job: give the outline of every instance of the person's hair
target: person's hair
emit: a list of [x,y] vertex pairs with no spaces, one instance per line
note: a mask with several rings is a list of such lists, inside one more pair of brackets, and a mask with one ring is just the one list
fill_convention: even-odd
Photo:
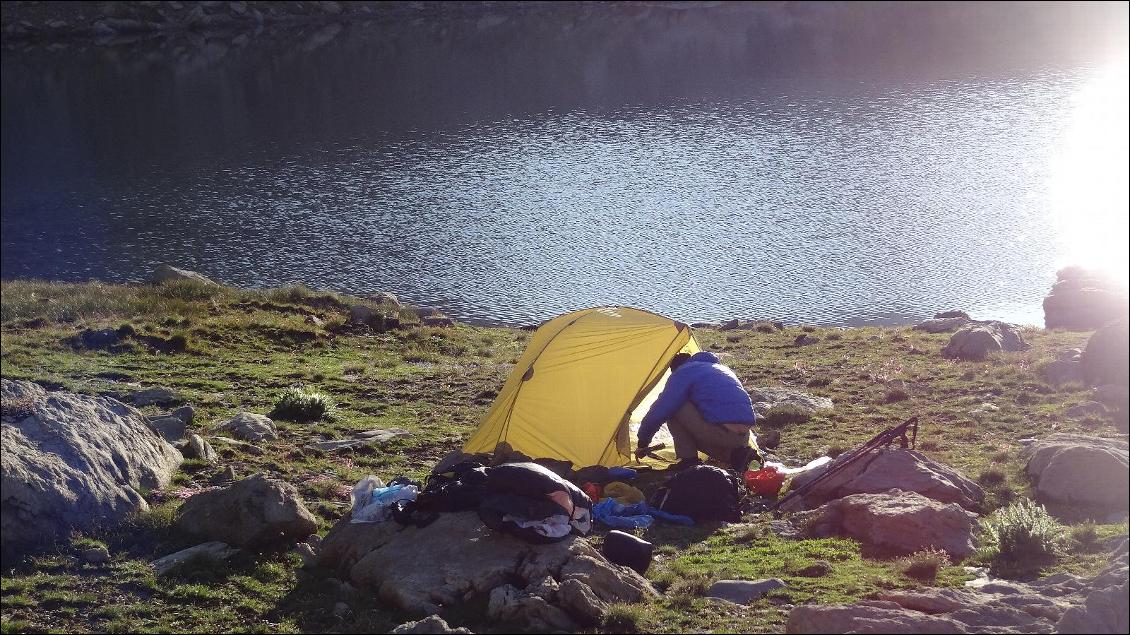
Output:
[[688,361],[692,356],[688,353],[682,352],[675,355],[672,359],[670,363],[670,368],[673,373],[676,370],[682,365]]

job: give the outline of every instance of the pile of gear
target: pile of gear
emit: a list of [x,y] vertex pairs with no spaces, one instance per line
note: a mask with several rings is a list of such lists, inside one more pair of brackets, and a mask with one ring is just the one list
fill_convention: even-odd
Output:
[[679,526],[711,521],[737,522],[746,504],[748,492],[737,475],[719,467],[699,465],[680,470],[595,466],[574,470],[568,462],[551,460],[531,460],[501,443],[493,455],[453,453],[439,463],[423,483],[400,477],[386,484],[375,476],[368,476],[354,487],[352,523],[393,521],[405,525],[426,526],[446,512],[476,511],[485,525],[496,531],[511,534],[533,544],[560,541],[570,534],[589,535],[595,522],[613,529],[648,528],[658,519]]

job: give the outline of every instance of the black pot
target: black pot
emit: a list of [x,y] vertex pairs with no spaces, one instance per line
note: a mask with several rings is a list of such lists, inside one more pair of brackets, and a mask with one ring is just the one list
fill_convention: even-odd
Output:
[[625,532],[614,530],[607,535],[602,546],[602,554],[611,562],[629,567],[642,575],[646,572],[651,562],[654,548],[653,544]]

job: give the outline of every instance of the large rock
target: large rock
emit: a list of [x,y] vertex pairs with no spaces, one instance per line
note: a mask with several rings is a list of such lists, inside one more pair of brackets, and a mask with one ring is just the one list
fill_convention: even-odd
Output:
[[907,554],[931,547],[943,549],[956,559],[963,559],[974,552],[973,534],[977,526],[977,516],[954,503],[942,503],[913,492],[894,489],[879,494],[855,494],[832,501],[814,510],[794,514],[791,520],[809,537],[850,536],[875,549],[892,554]]
[[227,488],[200,493],[190,497],[176,512],[175,526],[180,530],[210,540],[223,542],[240,547],[263,548],[296,542],[317,531],[317,519],[308,511],[295,488],[290,484],[268,479],[261,474],[238,481]]
[[791,610],[786,626],[788,633],[1127,633],[1127,557],[1124,549],[1114,555],[1113,562],[1094,578],[1084,579],[1068,574],[1061,574],[1029,583],[989,583],[974,589],[924,589],[917,591],[892,591],[881,593],[874,599],[848,605],[802,605]]
[[[474,512],[441,514],[435,522],[423,528],[392,523],[352,524],[347,516],[337,523],[323,541],[320,553],[322,565],[336,570],[355,584],[373,589],[379,598],[404,611],[426,616],[475,597],[486,598],[497,588],[513,585],[514,589],[543,586],[547,576],[569,588],[570,596],[591,596],[603,603],[634,602],[657,594],[647,581],[630,569],[610,563],[583,538],[572,536],[553,544],[533,545],[506,534],[496,533],[485,527]],[[507,594],[533,612],[541,611],[541,604],[524,598],[545,598],[531,592],[517,592],[501,590],[495,604],[503,604]],[[578,607],[576,602],[564,601],[560,592],[554,605],[579,617],[604,609],[600,603],[588,602],[590,608]],[[581,589],[569,581],[587,587]]]
[[833,410],[833,401],[829,398],[816,396],[797,390],[775,387],[755,387],[748,390],[756,414],[763,417],[772,407],[780,405],[793,405],[810,411]]
[[265,440],[273,440],[278,438],[278,433],[273,421],[268,416],[246,412],[241,412],[223,425],[219,429],[227,431],[237,438],[255,442]]
[[954,332],[971,322],[969,316],[945,317],[926,320],[913,326],[913,330],[920,330],[929,333],[937,333]]
[[164,576],[174,572],[180,567],[191,562],[206,562],[217,563],[227,559],[236,554],[239,550],[225,543],[217,541],[212,541],[181,550],[153,561],[151,564],[157,576]]
[[428,617],[417,621],[406,622],[394,628],[391,633],[395,635],[409,634],[448,635],[472,635],[472,631],[464,627],[454,628],[450,627],[447,622],[437,615],[432,615]]
[[182,460],[181,455],[148,426],[141,412],[113,399],[62,392],[48,392],[33,382],[2,380],[4,412],[0,450],[2,473],[0,513],[0,541],[4,561],[65,535],[72,529],[89,530],[98,525],[117,522],[131,513],[149,508],[139,491],[165,487]]
[[1115,280],[1077,267],[1070,267],[1057,272],[1057,281],[1043,303],[1046,329],[1090,330],[1098,328],[1114,320],[1126,317],[1129,305],[1126,292]]
[[148,418],[147,420],[151,428],[160,434],[164,439],[170,442],[175,442],[185,438],[186,429],[193,419],[195,412],[191,406],[185,406],[172,412]]
[[218,283],[201,274],[193,271],[178,268],[162,263],[156,268],[151,277],[152,282],[157,283],[186,280],[213,285]]
[[1029,446],[1025,452],[1028,459],[1026,470],[1028,475],[1034,482],[1037,498],[1045,502],[1073,505],[1104,506],[1113,509],[1126,509],[1130,488],[1127,481],[1130,476],[1127,440],[1111,439],[1069,434],[1053,434]]
[[1102,327],[1091,336],[1081,357],[1081,368],[1084,378],[1093,385],[1108,384],[1127,386],[1130,379],[1128,367],[1128,348],[1130,341],[1128,334],[1128,321],[1124,319]]
[[[809,510],[832,500],[853,494],[883,492],[896,488],[917,493],[943,503],[955,503],[971,511],[977,511],[983,502],[984,493],[981,487],[957,471],[913,450],[892,447],[878,450],[853,462],[814,486],[807,494],[791,499],[782,507],[783,511]],[[798,489],[825,472],[843,463],[849,457],[841,456],[826,466],[796,475],[790,483],[790,489]]]
[[942,351],[943,357],[967,360],[982,360],[990,353],[1000,351],[1012,352],[1026,350],[1028,346],[1017,328],[1013,325],[996,321],[979,321],[970,323],[956,332]]
[[739,604],[747,604],[773,591],[787,587],[784,581],[778,578],[770,578],[759,580],[721,580],[716,582],[706,591],[705,596],[715,598],[722,599]]

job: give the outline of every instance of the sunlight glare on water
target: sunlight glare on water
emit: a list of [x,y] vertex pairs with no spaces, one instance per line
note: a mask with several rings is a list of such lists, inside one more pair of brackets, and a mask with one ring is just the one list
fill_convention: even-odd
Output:
[[1130,70],[1125,53],[1121,60],[1097,72],[1091,80],[1082,85],[1072,99],[1072,110],[1061,152],[1052,156],[1050,185],[1056,229],[1064,245],[1060,265],[1074,264],[1104,271],[1126,286],[1128,254],[1128,174],[1130,170],[1128,163],[1128,77]]

